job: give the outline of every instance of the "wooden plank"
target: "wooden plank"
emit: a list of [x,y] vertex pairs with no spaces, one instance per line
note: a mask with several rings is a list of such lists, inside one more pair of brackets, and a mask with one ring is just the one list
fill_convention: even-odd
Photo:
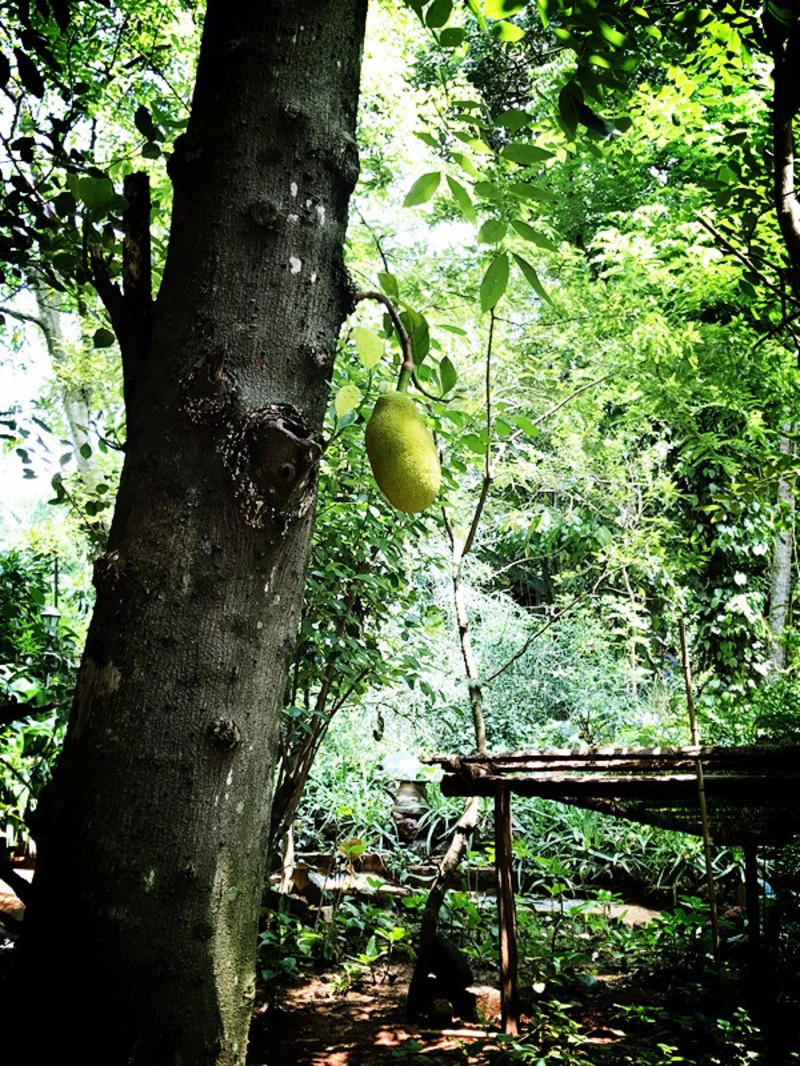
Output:
[[501,1023],[504,1034],[517,1035],[519,1031],[519,1009],[517,984],[518,964],[516,914],[513,882],[511,797],[509,789],[501,784],[495,790],[495,855],[499,925],[500,987],[501,995]]
[[751,745],[738,747],[689,746],[641,749],[600,748],[581,751],[562,749],[501,753],[489,755],[437,755],[424,760],[428,763],[441,766],[449,772],[511,772],[522,769],[543,768],[549,766],[567,768],[589,768],[595,765],[607,768],[614,766],[633,768],[653,765],[674,766],[693,765],[699,756],[706,766],[722,766],[744,770],[800,769],[800,746]]
[[[492,796],[501,784],[515,794],[555,799],[570,797],[593,797],[609,799],[648,799],[656,802],[660,800],[667,805],[684,796],[696,795],[696,775],[692,773],[664,775],[620,775],[548,773],[536,775],[489,775],[469,780],[457,775],[445,775],[440,786],[443,794],[449,796]],[[785,807],[788,797],[800,797],[800,772],[751,775],[708,775],[705,780],[707,795],[743,805],[779,803]]]

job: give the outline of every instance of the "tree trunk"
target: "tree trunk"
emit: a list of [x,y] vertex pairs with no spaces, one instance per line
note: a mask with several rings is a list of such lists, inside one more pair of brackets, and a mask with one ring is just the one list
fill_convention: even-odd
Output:
[[337,334],[352,299],[342,261],[347,203],[359,169],[354,136],[366,0],[325,0],[299,5],[286,0],[209,0],[190,123],[171,160],[174,200],[172,229],[161,291],[151,304],[147,240],[148,196],[139,175],[126,186],[129,205],[122,293],[110,282],[96,253],[97,286],[109,309],[122,349],[128,429],[126,457],[107,552],[95,565],[97,597],[63,756],[38,813],[39,861],[23,938],[21,978],[29,996],[64,1006],[59,1017],[30,1031],[46,1045],[46,1029],[55,1039],[30,1061],[77,1056],[80,1061],[150,1065],[243,1064],[254,987],[256,933],[265,864],[277,724],[299,612],[313,519],[317,458]]
[[[777,490],[778,520],[781,525],[775,536],[770,571],[770,591],[769,622],[771,637],[770,667],[774,675],[786,667],[786,650],[784,634],[788,619],[791,596],[793,546],[793,523],[795,511],[795,495],[793,481],[783,476],[779,479]],[[783,434],[780,443],[780,450],[783,455],[791,454],[794,448],[789,435]],[[793,435],[794,427],[789,425],[786,432]]]

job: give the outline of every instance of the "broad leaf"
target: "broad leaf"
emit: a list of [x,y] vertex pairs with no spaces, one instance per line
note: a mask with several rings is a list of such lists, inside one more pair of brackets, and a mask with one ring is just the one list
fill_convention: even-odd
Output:
[[486,17],[493,19],[504,19],[511,15],[524,9],[527,5],[528,0],[485,0],[483,9]]
[[377,276],[381,289],[386,295],[395,299],[399,297],[399,286],[395,276],[387,272],[379,272]]
[[484,243],[499,243],[505,237],[507,230],[507,224],[501,220],[495,219],[489,219],[481,226],[477,236],[478,241]]
[[360,361],[366,370],[370,370],[379,362],[383,355],[384,347],[383,341],[374,331],[357,325],[353,330],[353,336]]
[[444,48],[457,48],[462,44],[466,36],[466,30],[459,27],[451,27],[443,30],[439,38],[439,44]]
[[450,17],[453,7],[452,0],[434,0],[426,13],[425,20],[428,27],[433,29],[437,29],[445,26]]
[[511,221],[511,225],[518,234],[526,240],[545,250],[554,252],[558,250],[556,244],[543,234],[538,231],[522,220],[515,219]]
[[430,200],[435,193],[439,185],[441,178],[441,172],[432,172],[423,175],[415,181],[408,193],[403,203],[403,207],[408,207],[422,204]]
[[520,142],[515,142],[504,147],[501,151],[500,155],[513,162],[521,164],[533,164],[553,158],[553,153],[537,146]]
[[336,394],[334,404],[337,416],[340,420],[351,411],[355,409],[361,401],[361,392],[359,388],[353,385],[344,385]]
[[111,200],[114,195],[113,183],[107,178],[98,178],[86,176],[80,178],[78,182],[78,197],[88,208],[97,209],[106,206]]
[[446,180],[452,195],[463,216],[466,220],[474,225],[477,220],[476,212],[469,194],[466,188],[457,181],[448,175]]
[[496,305],[506,291],[509,274],[509,262],[508,255],[504,252],[496,256],[487,269],[480,286],[480,303],[482,311],[487,312]]
[[515,42],[521,40],[525,35],[525,31],[520,27],[512,23],[504,21],[493,23],[491,30],[492,36],[502,41],[509,42]]
[[533,266],[520,256],[514,253],[514,258],[532,289],[535,291],[540,298],[548,303],[552,304],[552,300],[542,285]]
[[497,125],[499,125],[513,133],[527,125],[532,121],[532,116],[526,111],[519,109],[509,109],[498,115],[495,121]]
[[449,392],[455,385],[458,379],[458,375],[452,362],[448,356],[444,356],[440,362],[439,367],[441,385],[443,394]]

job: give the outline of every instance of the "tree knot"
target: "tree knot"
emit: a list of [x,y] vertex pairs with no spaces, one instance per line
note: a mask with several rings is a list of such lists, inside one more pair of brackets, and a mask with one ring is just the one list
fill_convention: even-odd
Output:
[[241,739],[241,733],[237,724],[231,719],[221,717],[209,725],[209,734],[212,742],[215,746],[224,751],[230,751],[240,743]]
[[267,524],[278,519],[299,518],[307,512],[313,500],[316,466],[322,453],[320,444],[298,410],[291,404],[273,404],[244,416],[231,429],[221,442],[221,451],[224,465],[234,485],[234,495],[244,521],[254,528],[266,528]]

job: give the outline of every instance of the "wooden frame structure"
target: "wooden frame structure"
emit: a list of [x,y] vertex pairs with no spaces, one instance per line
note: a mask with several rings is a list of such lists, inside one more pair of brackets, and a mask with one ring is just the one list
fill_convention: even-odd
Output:
[[607,748],[581,752],[557,750],[479,755],[442,755],[425,760],[445,769],[440,789],[445,796],[484,796],[494,798],[495,857],[499,922],[501,1024],[504,1032],[515,1035],[519,1030],[519,1008],[517,988],[517,931],[512,869],[512,794],[541,797],[627,819],[696,834],[702,832],[698,789],[703,791],[714,842],[744,846],[748,926],[751,948],[751,965],[760,969],[757,849],[762,844],[781,844],[800,832],[800,746],[755,745],[748,747],[689,747],[628,750]]

